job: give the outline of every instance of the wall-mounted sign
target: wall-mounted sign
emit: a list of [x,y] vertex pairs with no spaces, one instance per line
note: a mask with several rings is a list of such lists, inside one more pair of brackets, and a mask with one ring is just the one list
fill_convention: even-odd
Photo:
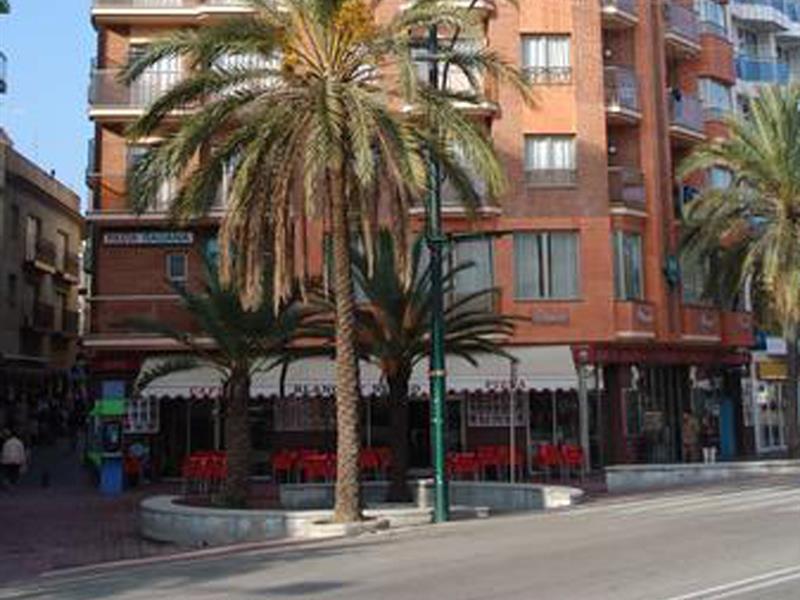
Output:
[[570,322],[570,314],[568,310],[550,309],[535,309],[532,315],[532,321],[534,324],[545,325],[568,325]]
[[189,231],[160,231],[136,231],[114,232],[105,232],[103,236],[103,244],[109,246],[168,246],[191,245],[194,240],[194,233]]

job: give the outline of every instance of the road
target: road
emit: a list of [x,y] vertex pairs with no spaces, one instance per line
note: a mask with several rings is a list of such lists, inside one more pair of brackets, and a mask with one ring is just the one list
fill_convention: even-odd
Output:
[[604,499],[556,513],[496,517],[480,521],[458,522],[430,528],[375,534],[355,539],[289,545],[221,556],[180,560],[161,560],[154,564],[42,578],[19,587],[0,590],[0,598],[79,600],[285,599],[366,600],[552,600],[795,600],[800,597],[800,481],[787,478]]

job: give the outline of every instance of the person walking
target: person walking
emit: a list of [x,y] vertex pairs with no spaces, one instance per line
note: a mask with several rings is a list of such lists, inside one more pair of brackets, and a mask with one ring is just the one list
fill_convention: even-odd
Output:
[[15,433],[6,430],[3,437],[5,438],[0,455],[0,463],[2,467],[5,479],[9,484],[14,485],[18,483],[20,475],[27,465],[27,458],[25,448],[23,443]]
[[703,463],[710,464],[716,463],[716,457],[717,453],[715,429],[711,421],[710,417],[706,417],[703,422],[700,434],[703,454]]

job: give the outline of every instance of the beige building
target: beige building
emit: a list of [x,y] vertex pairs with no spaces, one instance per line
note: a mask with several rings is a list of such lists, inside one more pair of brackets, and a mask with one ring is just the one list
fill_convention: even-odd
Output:
[[50,393],[57,394],[66,386],[68,370],[75,364],[79,334],[78,293],[80,270],[79,254],[84,232],[84,221],[80,213],[80,201],[78,195],[16,151],[7,135],[0,128],[0,408],[13,404],[24,394]]

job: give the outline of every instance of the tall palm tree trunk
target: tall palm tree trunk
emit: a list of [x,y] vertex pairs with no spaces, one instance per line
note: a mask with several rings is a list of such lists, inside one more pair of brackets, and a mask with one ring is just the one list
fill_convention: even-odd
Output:
[[228,468],[225,498],[226,504],[232,507],[244,507],[247,503],[249,492],[250,460],[250,436],[248,412],[250,385],[250,376],[248,371],[234,371],[227,386],[225,434]]
[[410,370],[388,378],[390,409],[390,429],[392,458],[388,499],[394,502],[407,502],[411,500],[411,494],[407,482],[407,475],[409,460],[409,416],[408,393]]
[[328,178],[331,197],[336,331],[336,404],[337,426],[337,473],[333,521],[341,523],[360,520],[359,452],[360,448],[358,376],[355,337],[355,308],[352,273],[350,259],[349,223],[345,185],[341,172],[331,172]]
[[800,368],[797,345],[798,341],[798,324],[792,324],[788,329],[788,333],[786,337],[787,353],[787,380],[786,425],[786,440],[789,458],[800,458],[800,442],[798,428],[798,399]]

